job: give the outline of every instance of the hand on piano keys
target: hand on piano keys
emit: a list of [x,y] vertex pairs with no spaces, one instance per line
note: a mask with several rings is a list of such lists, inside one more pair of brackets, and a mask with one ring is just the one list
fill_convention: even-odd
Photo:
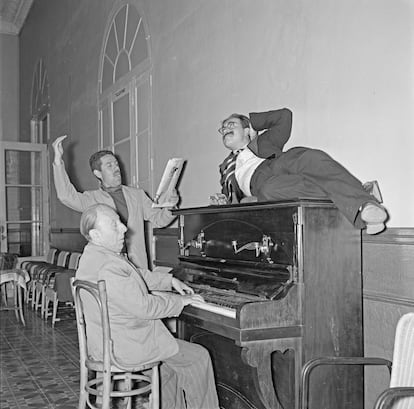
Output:
[[183,295],[184,305],[205,303],[205,302],[202,296],[198,294],[192,294],[190,295]]
[[189,294],[193,295],[194,294],[194,290],[186,284],[183,282],[174,277],[173,277],[171,282],[172,288],[180,294],[183,295]]

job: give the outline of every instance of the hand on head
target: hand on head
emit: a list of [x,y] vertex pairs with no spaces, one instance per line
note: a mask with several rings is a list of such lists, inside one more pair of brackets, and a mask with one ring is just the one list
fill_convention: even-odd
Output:
[[258,132],[254,129],[253,128],[251,124],[251,122],[249,122],[249,136],[252,141],[258,134]]

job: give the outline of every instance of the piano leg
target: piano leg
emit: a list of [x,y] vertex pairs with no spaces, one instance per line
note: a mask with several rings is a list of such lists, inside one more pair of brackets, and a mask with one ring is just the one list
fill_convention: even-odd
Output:
[[233,340],[192,326],[184,324],[184,338],[204,346],[209,350],[213,363],[216,379],[217,389],[221,408],[226,409],[295,409],[295,394],[297,397],[297,379],[294,378],[298,363],[295,357],[295,340],[275,340],[252,342],[243,347],[237,346]]
[[265,408],[284,409],[295,409],[295,396],[298,396],[298,390],[299,384],[296,376],[297,370],[300,360],[296,355],[298,349],[295,340],[289,339],[270,340],[250,343],[250,345],[242,349],[242,360],[247,364],[256,370],[253,380],[256,384],[256,389]]

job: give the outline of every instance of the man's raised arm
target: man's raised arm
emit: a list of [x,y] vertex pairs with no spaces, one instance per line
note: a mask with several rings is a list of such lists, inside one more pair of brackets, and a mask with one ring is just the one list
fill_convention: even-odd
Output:
[[81,193],[76,190],[69,178],[65,169],[65,165],[63,159],[63,141],[68,135],[64,135],[57,138],[52,145],[54,152],[53,170],[54,182],[58,199],[66,206],[74,210],[81,212],[91,205],[96,202],[86,193]]

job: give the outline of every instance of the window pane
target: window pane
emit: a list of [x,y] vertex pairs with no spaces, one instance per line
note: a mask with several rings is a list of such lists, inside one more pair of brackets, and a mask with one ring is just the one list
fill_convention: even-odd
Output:
[[34,184],[39,185],[41,177],[40,158],[40,152],[31,152],[23,151],[5,150],[6,176],[6,184]]
[[111,126],[109,114],[109,108],[107,104],[105,102],[105,104],[102,108],[101,115],[102,125],[101,123],[102,129],[102,141],[103,147],[107,147],[111,145],[111,141],[110,136],[111,136],[110,127]]
[[[24,256],[37,255],[41,254],[41,243],[43,243],[42,231],[43,231],[41,223],[9,223],[7,226],[7,230],[8,252],[16,254],[23,257]],[[32,244],[34,248],[34,252],[32,254]]]
[[149,117],[149,108],[150,104],[149,97],[149,81],[145,81],[137,86],[137,96],[138,102],[137,100],[138,128],[138,133],[148,129]]
[[123,184],[128,185],[132,184],[131,171],[131,165],[130,161],[131,149],[131,145],[129,139],[127,141],[120,143],[115,146],[115,153],[117,157],[120,164],[122,174],[122,178]]
[[138,183],[141,185],[144,181],[148,181],[150,177],[150,156],[149,137],[148,132],[144,132],[138,136]]
[[140,17],[135,7],[133,6],[129,6],[128,11],[128,17],[126,35],[125,47],[128,51],[131,49],[132,43],[135,37],[135,33],[138,27],[139,21],[140,21]]
[[42,192],[40,187],[35,188],[29,187],[6,187],[6,208],[7,220],[16,221],[25,220],[27,221],[32,220],[39,221],[41,220],[42,198]]
[[124,47],[124,34],[125,30],[126,18],[127,6],[125,5],[117,14],[115,18],[116,34],[117,34],[118,48],[121,49]]
[[130,71],[129,62],[129,58],[125,51],[121,51],[119,55],[119,57],[117,61],[115,75],[115,81],[117,81]]
[[141,24],[139,29],[138,34],[133,47],[131,51],[131,56],[130,56],[132,68],[136,67],[139,63],[145,60],[148,56],[147,42],[144,29],[144,25],[142,24]]
[[129,93],[127,93],[113,103],[114,130],[114,141],[115,143],[130,136],[130,128],[129,105]]
[[115,61],[119,51],[116,40],[115,33],[114,25],[112,25],[109,33],[105,51],[106,58],[109,59],[110,64],[111,62],[113,65]]

